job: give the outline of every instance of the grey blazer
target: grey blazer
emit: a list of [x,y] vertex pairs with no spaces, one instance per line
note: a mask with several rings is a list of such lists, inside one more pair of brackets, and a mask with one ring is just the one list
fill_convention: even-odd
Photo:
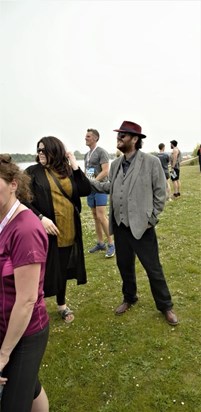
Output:
[[[158,216],[164,207],[166,199],[166,179],[160,161],[157,157],[150,154],[147,154],[138,150],[136,153],[135,161],[130,166],[125,177],[132,173],[131,179],[128,179],[127,198],[127,210],[130,228],[134,237],[139,240],[147,229],[149,224],[155,226],[158,221]],[[113,222],[112,218],[113,206],[113,192],[114,182],[123,159],[122,156],[112,162],[111,164],[108,182],[91,181],[92,190],[93,189],[98,192],[110,193],[109,222],[110,235],[113,233]]]

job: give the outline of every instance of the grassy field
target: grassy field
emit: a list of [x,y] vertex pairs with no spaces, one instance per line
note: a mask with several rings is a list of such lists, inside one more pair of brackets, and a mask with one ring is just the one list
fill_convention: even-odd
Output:
[[114,259],[105,259],[103,251],[90,256],[87,251],[96,240],[91,213],[84,198],[82,217],[88,279],[87,285],[77,286],[75,281],[69,282],[67,302],[74,311],[76,321],[68,326],[61,321],[56,311],[55,298],[46,299],[50,320],[50,333],[49,342],[39,375],[49,397],[51,412],[197,412],[201,412],[201,312],[200,289],[201,284],[200,267],[201,244],[200,240],[201,228],[200,208],[201,204],[200,175],[198,166],[186,166],[181,169],[182,197],[167,204],[161,216],[157,229],[161,260],[174,303],[174,307],[181,323],[176,327],[172,327],[167,324],[161,314],[156,309],[150,291],[146,275],[141,265],[137,262],[138,295],[139,300],[135,307],[120,317],[114,316],[114,309],[122,301],[120,276]]

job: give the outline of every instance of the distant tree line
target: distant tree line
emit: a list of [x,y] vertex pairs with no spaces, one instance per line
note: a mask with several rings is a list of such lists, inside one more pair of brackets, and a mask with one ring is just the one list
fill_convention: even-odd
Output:
[[34,155],[30,154],[24,154],[14,153],[16,154],[11,154],[11,156],[14,162],[18,163],[23,162],[34,162],[36,157],[35,153]]
[[[34,154],[26,154],[14,153],[16,154],[11,154],[13,161],[17,163],[26,162],[34,162],[36,157],[36,155]],[[85,155],[76,150],[74,153],[75,156],[77,160],[83,160]],[[115,154],[109,154],[110,159],[111,159],[115,158]]]
[[[11,154],[12,158],[16,163],[25,162],[34,162],[36,157],[36,155],[34,154],[26,154],[14,153],[16,154]],[[77,160],[83,160],[85,155],[86,154],[81,153],[77,150],[73,152]],[[194,149],[192,153],[181,153],[184,155],[190,154],[193,156],[191,157],[196,157],[198,148],[199,148],[199,145],[197,145],[195,149]],[[114,159],[116,157],[116,153],[110,153],[109,155],[110,159]],[[152,152],[153,156],[154,155],[158,154],[156,152]],[[195,161],[192,161],[192,164],[196,163],[196,159]]]

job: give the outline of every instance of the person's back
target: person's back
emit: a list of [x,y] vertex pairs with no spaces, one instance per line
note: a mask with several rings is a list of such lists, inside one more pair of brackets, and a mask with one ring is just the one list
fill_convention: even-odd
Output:
[[171,189],[169,181],[170,176],[168,168],[170,160],[169,154],[165,152],[165,145],[162,143],[161,142],[158,146],[158,147],[160,151],[157,155],[160,161],[165,174],[166,180],[166,184],[167,200],[172,200],[171,197]]
[[160,145],[159,143],[159,147],[158,145],[160,151],[157,155],[157,156],[160,160],[167,180],[169,178],[169,174],[168,167],[170,160],[168,153],[165,152],[165,146],[162,142]]

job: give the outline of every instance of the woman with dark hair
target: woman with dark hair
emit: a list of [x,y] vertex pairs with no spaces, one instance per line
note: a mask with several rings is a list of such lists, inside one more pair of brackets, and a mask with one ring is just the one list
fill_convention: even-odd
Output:
[[[62,319],[67,323],[74,321],[74,316],[71,310],[66,305],[65,297],[66,293],[66,284],[68,279],[77,278],[77,284],[86,284],[86,274],[83,249],[82,234],[80,217],[81,207],[80,197],[89,195],[91,191],[91,187],[89,181],[79,167],[74,155],[69,152],[67,154],[63,143],[56,137],[48,136],[39,140],[37,144],[37,164],[27,168],[26,171],[31,177],[32,182],[31,185],[33,196],[31,207],[41,221],[49,237],[49,246],[44,286],[45,297],[56,295],[58,310]],[[76,263],[71,261],[72,252],[75,250],[76,245]]]
[[49,328],[49,321],[47,312],[45,307],[43,285],[48,247],[48,237],[39,219],[23,203],[31,201],[31,195],[29,187],[30,178],[13,163],[9,155],[0,155],[0,376],[1,412],[42,412],[49,412],[49,405],[47,396],[38,379],[38,373],[42,358],[47,344]]

